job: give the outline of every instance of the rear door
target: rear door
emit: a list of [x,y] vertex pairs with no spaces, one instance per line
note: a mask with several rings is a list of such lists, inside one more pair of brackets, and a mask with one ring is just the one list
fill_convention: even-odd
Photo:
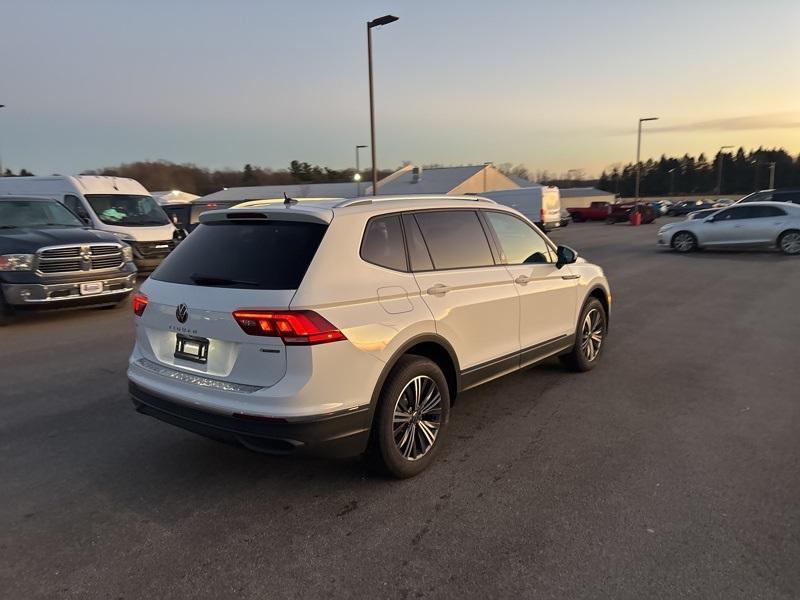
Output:
[[575,320],[578,276],[574,275],[567,265],[557,270],[555,253],[541,234],[520,218],[504,212],[485,210],[484,214],[496,237],[501,253],[501,260],[506,263],[520,298],[520,343],[524,363],[526,354],[536,359],[537,350],[549,343],[553,343],[575,332]]
[[148,360],[174,368],[250,385],[271,386],[283,377],[287,368],[285,348],[281,338],[247,335],[233,317],[233,311],[245,309],[287,309],[327,229],[325,223],[304,221],[243,220],[229,221],[222,220],[201,225],[170,254],[140,289],[149,300],[137,327],[137,345]]
[[[461,369],[465,372],[465,385],[518,368],[519,338],[519,301],[512,278],[506,268],[497,261],[478,213],[474,210],[434,210],[414,213],[412,222],[405,225],[407,237],[416,235],[417,227],[429,254],[431,270],[418,269],[411,263],[424,300],[434,316],[437,330],[453,347],[458,357]],[[409,242],[410,251],[416,245]]]
[[737,245],[746,243],[750,241],[746,227],[747,222],[751,213],[752,205],[742,204],[721,211],[715,215],[712,221],[702,225],[702,242],[708,245]]

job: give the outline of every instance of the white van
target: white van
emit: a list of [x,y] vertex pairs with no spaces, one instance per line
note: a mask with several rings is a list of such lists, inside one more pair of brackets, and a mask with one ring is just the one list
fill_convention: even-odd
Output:
[[558,187],[544,186],[532,186],[523,188],[484,192],[479,195],[493,200],[498,203],[514,209],[521,213],[538,226],[544,231],[550,231],[560,226],[561,218],[561,210],[560,193]]
[[0,177],[0,195],[31,196],[52,198],[64,204],[92,228],[109,232],[132,246],[136,265],[141,270],[148,271],[154,269],[169,253],[177,243],[176,229],[165,212],[142,185],[133,179],[107,176],[68,176],[55,175],[38,177]]

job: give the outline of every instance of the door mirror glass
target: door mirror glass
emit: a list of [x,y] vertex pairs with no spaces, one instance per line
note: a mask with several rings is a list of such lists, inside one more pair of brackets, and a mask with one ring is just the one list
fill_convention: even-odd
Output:
[[559,269],[565,265],[575,263],[578,256],[577,252],[573,249],[567,246],[557,246],[557,258],[556,267]]

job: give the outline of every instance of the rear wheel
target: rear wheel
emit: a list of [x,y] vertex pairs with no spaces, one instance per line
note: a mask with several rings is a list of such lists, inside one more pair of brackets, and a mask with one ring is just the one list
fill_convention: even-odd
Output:
[[368,450],[368,457],[372,466],[397,478],[407,478],[416,475],[428,467],[437,455],[447,431],[450,403],[449,388],[441,369],[429,359],[413,355],[408,355],[401,358],[385,382],[379,398]]
[[592,297],[585,303],[578,322],[575,345],[569,353],[560,357],[562,363],[571,370],[579,372],[584,372],[594,368],[603,350],[607,331],[607,315],[603,304],[596,298]]
[[682,231],[677,233],[673,236],[671,244],[673,248],[679,252],[688,253],[686,252],[691,252],[697,249],[697,240],[693,233]]
[[800,254],[800,231],[794,230],[790,230],[781,234],[778,241],[778,246],[783,253],[789,255],[796,255]]

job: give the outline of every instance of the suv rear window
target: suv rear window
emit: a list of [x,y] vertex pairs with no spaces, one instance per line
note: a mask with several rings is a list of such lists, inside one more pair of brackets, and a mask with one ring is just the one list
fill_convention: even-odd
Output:
[[287,290],[297,289],[327,229],[327,225],[315,223],[287,221],[240,221],[236,222],[214,222],[199,225],[159,266],[150,277],[156,280],[180,284],[248,289]]

